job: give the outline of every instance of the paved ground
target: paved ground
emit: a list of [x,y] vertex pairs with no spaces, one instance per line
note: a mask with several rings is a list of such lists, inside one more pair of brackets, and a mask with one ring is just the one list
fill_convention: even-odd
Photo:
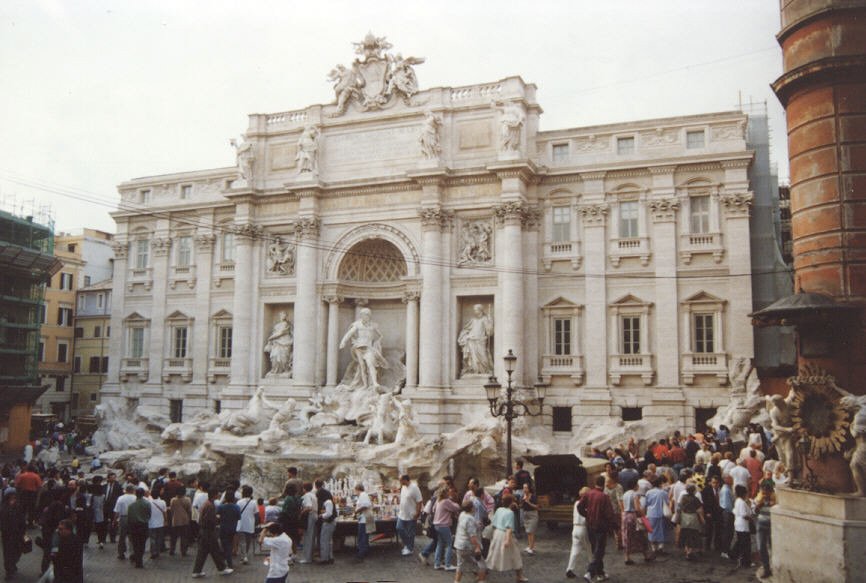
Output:
[[[291,571],[288,580],[292,583],[446,583],[453,580],[453,574],[422,567],[414,557],[400,557],[398,546],[390,542],[380,542],[373,545],[371,555],[362,563],[354,562],[350,548],[336,554],[336,564],[328,566],[312,565],[297,565]],[[730,562],[714,556],[688,563],[679,554],[660,558],[654,563],[644,566],[639,558],[634,566],[624,566],[621,553],[609,544],[606,565],[611,582],[636,581],[643,583],[728,583],[756,581],[753,570],[736,570]],[[144,570],[134,569],[127,561],[117,560],[114,544],[100,551],[91,544],[85,551],[85,583],[172,583],[191,581],[192,558],[162,556],[157,561],[146,560]],[[583,579],[567,579],[564,575],[570,544],[570,532],[563,527],[551,532],[541,525],[536,556],[524,555],[526,575],[532,583],[564,583]],[[263,563],[264,557],[257,557],[248,565],[239,567],[233,576],[217,577],[213,563],[209,560],[205,569],[209,576],[201,581],[223,581],[227,583],[262,583],[267,570]],[[30,582],[38,580],[41,549],[35,548],[34,552],[22,558],[15,581]],[[495,573],[487,580],[493,583],[509,583],[514,580],[513,573]],[[418,537],[416,546],[426,542],[426,538]],[[464,576],[463,582],[472,582],[474,577]],[[580,565],[585,567],[585,557],[581,557]]]

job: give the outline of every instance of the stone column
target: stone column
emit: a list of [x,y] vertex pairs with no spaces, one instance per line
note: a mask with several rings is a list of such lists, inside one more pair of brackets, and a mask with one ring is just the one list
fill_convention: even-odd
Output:
[[246,391],[254,381],[252,377],[254,371],[251,358],[261,350],[262,339],[252,337],[254,309],[253,297],[255,284],[253,277],[254,246],[262,231],[260,226],[250,223],[242,223],[234,226],[235,240],[235,261],[233,307],[233,343],[231,365],[231,391],[238,396],[246,396]]
[[317,297],[316,287],[318,276],[318,243],[320,228],[320,220],[314,216],[307,216],[299,219],[296,225],[296,231],[298,236],[296,274],[296,299],[294,307],[294,348],[293,377],[295,386],[313,387],[315,383],[316,353],[317,311],[319,304]]
[[[608,311],[605,278],[607,255],[608,250],[605,226],[609,207],[604,203],[581,205],[579,209],[584,228],[584,248],[585,290],[586,304],[584,328],[591,337],[591,341],[587,341],[584,346],[586,377],[586,388],[607,388],[608,384],[607,372],[608,368]],[[616,322],[610,331],[616,335]],[[619,350],[615,346],[614,353]]]
[[445,262],[442,256],[442,231],[450,220],[448,213],[438,206],[423,207],[420,212],[422,227],[422,252],[421,267],[422,287],[420,299],[420,310],[421,314],[419,348],[419,385],[424,388],[438,388],[442,386],[442,337],[445,332],[443,328],[442,292],[443,266]]
[[215,344],[210,336],[210,287],[213,258],[212,254],[216,237],[213,233],[200,234],[195,237],[196,295],[193,329],[191,334],[192,344],[190,352],[193,359],[193,384],[206,384],[209,364],[209,357]]
[[163,221],[167,224],[158,226],[157,233],[151,241],[151,263],[153,278],[153,286],[151,290],[152,304],[151,322],[150,331],[148,384],[159,386],[158,392],[162,393],[162,374],[163,362],[166,356],[166,344],[171,342],[170,338],[165,338],[167,332],[165,323],[166,311],[166,293],[169,264],[169,257],[171,246],[171,241],[168,237],[168,228],[167,221]]
[[339,342],[339,307],[343,300],[341,296],[330,296],[325,299],[328,303],[327,354],[326,377],[326,386],[331,387],[336,386],[338,382]]
[[415,388],[418,383],[418,358],[419,338],[418,333],[418,307],[419,293],[415,291],[410,291],[403,295],[402,300],[406,305],[406,354],[405,358],[406,366],[406,388]]
[[498,287],[499,293],[496,301],[499,305],[498,313],[501,314],[499,321],[494,323],[497,340],[496,344],[500,354],[493,354],[494,368],[498,376],[505,378],[502,369],[502,358],[510,348],[517,356],[513,378],[517,386],[525,385],[524,372],[526,359],[534,357],[525,353],[524,320],[523,225],[527,208],[523,201],[512,201],[501,204],[493,208],[498,221],[501,226],[502,253],[497,256],[496,262],[500,270],[498,276]]
[[[741,192],[721,195],[721,201],[723,206],[726,225],[725,230],[730,243],[727,248],[729,270],[735,291],[729,298],[729,322],[734,323],[749,322],[749,315],[753,309],[751,279],[747,274],[751,274],[751,257],[749,241],[750,224],[749,220],[753,194],[749,192]],[[754,338],[752,328],[744,326],[730,325],[729,345],[732,353],[750,357],[754,356]]]
[[120,348],[112,350],[108,368],[107,381],[100,391],[102,395],[111,395],[115,396],[120,394],[120,386],[119,373],[123,358],[127,355],[128,345],[127,331],[122,323],[126,316],[125,311],[126,282],[128,265],[129,241],[117,239],[112,246],[114,251],[114,272],[112,284],[111,305],[111,322],[115,341],[113,345]]
[[[658,387],[671,388],[680,386],[679,372],[680,363],[679,322],[677,272],[678,257],[677,252],[677,212],[680,202],[674,198],[654,198],[649,203],[653,224],[651,241],[655,262],[655,291],[656,305],[655,330],[648,334],[646,340],[654,336],[654,346],[644,346],[642,341],[641,353],[655,352],[655,368]],[[664,175],[672,181],[673,175]],[[642,320],[642,333],[646,328]],[[690,347],[684,347],[685,351],[690,351]]]
[[[538,279],[537,275],[529,275],[524,278],[525,307],[526,305],[525,320],[526,324],[524,349],[526,353],[525,366],[525,379],[528,385],[533,385],[538,379],[541,355],[543,351],[543,345],[539,337],[539,320]],[[539,258],[541,254],[539,247],[539,230],[543,216],[542,208],[530,206],[526,209],[525,218],[525,233],[523,241],[524,270],[529,274],[533,274],[539,270]]]

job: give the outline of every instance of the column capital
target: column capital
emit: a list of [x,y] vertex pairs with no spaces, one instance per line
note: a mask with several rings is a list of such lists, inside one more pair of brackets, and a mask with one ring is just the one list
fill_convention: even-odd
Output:
[[112,248],[114,252],[115,258],[117,260],[123,260],[127,259],[129,250],[129,246],[128,242],[121,242],[119,241],[112,244]]
[[362,307],[366,306],[369,304],[369,300],[366,298],[355,298],[353,303],[357,306]]
[[597,204],[586,204],[578,206],[578,211],[582,218],[586,226],[604,226],[609,208],[606,203],[599,203]]
[[337,295],[329,295],[324,298],[325,301],[330,304],[334,304],[338,305],[342,303],[344,301],[344,297]]
[[663,198],[649,201],[649,206],[652,216],[653,222],[659,223],[662,222],[675,222],[677,212],[680,207],[680,201],[674,198]]
[[517,224],[531,228],[537,228],[539,222],[541,218],[541,210],[536,206],[530,205],[524,201],[520,200],[515,200],[501,203],[492,207],[498,225]]
[[151,240],[151,247],[153,251],[154,256],[167,256],[170,251],[171,245],[171,240],[168,238],[162,238],[156,237]]
[[240,241],[251,240],[260,237],[262,233],[262,229],[261,226],[249,222],[245,223],[239,223],[232,226],[231,230]]
[[442,230],[446,230],[450,228],[452,224],[454,213],[437,205],[437,206],[422,207],[419,211],[419,215],[422,223],[422,229],[427,230],[437,229]]
[[732,218],[741,217],[748,218],[750,215],[750,211],[754,198],[753,193],[749,192],[740,193],[724,194],[720,196],[720,201],[722,202],[726,216]]
[[415,290],[411,290],[403,293],[403,294],[401,299],[403,303],[407,304],[414,301],[418,301],[420,298],[420,291]]
[[302,217],[297,220],[295,224],[295,230],[297,235],[301,240],[306,239],[317,239],[320,233],[321,223],[320,219],[315,216],[310,216],[308,217]]
[[207,234],[200,234],[195,237],[196,246],[197,250],[204,252],[207,251],[212,251],[216,238],[214,234],[209,233]]

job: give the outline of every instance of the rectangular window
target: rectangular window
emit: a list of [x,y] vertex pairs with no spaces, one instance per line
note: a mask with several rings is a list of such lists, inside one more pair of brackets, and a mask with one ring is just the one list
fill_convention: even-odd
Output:
[[172,354],[173,358],[186,358],[187,354],[187,348],[188,328],[184,326],[177,326],[172,329]]
[[552,238],[553,242],[568,242],[571,238],[571,207],[563,206],[561,207],[553,207],[553,227]]
[[135,242],[135,269],[143,269],[147,268],[149,259],[149,241],[141,239],[136,241]]
[[73,372],[76,373],[80,373],[81,371],[81,357],[79,356],[75,356],[73,360]]
[[103,358],[102,356],[102,367],[101,372],[103,373],[107,373],[108,371],[109,362],[109,358],[108,356],[104,356]]
[[94,329],[93,337],[96,338],[102,337],[101,336],[101,327],[99,326],[95,326]]
[[184,200],[189,199],[191,195],[192,189],[192,185],[182,185],[181,187],[180,194],[180,198]]
[[638,229],[638,221],[639,205],[638,201],[625,201],[620,203],[619,208],[619,232],[620,238],[634,238],[639,236]]
[[571,328],[572,320],[569,318],[557,318],[553,320],[554,326],[554,355],[571,355]]
[[222,236],[222,263],[229,263],[234,262],[235,254],[234,233],[224,233]]
[[97,294],[97,308],[102,309],[104,306],[105,298],[105,294],[99,293],[101,294]]
[[84,311],[86,308],[86,296],[82,294],[78,296],[77,307],[78,311]]
[[83,279],[84,285],[86,287],[91,285],[92,278],[88,275],[85,275]]
[[624,155],[633,154],[635,150],[635,141],[634,137],[618,137],[617,140],[617,154]]
[[568,407],[554,406],[552,409],[552,423],[553,425],[552,430],[555,432],[572,432],[572,408]]
[[130,331],[130,345],[129,356],[133,358],[140,358],[143,356],[144,340],[144,328],[132,328]]
[[689,199],[690,221],[690,229],[692,234],[704,234],[710,232],[709,219],[710,196],[694,196]]
[[219,337],[218,358],[231,358],[232,352],[232,337],[233,331],[232,327],[219,327]]
[[215,400],[214,403],[214,413],[218,414],[221,413],[221,400]]
[[75,329],[74,327],[74,338],[83,338],[84,334],[84,330],[80,327],[76,327]]
[[45,304],[41,304],[40,307],[40,323],[43,324],[47,324],[47,308]]
[[563,144],[555,144],[552,146],[553,162],[556,163],[564,163],[568,162],[569,158],[569,146],[568,142]]
[[149,204],[151,200],[151,190],[147,189],[146,189],[140,191],[140,202],[143,204]]
[[58,392],[63,392],[65,389],[65,385],[66,377],[64,376],[58,375],[54,377],[55,379],[55,390]]
[[65,342],[58,342],[57,349],[57,361],[60,363],[66,363],[68,360],[68,344]]
[[90,396],[90,401],[92,402],[96,402],[97,400],[97,394],[95,393],[91,393]]
[[109,336],[110,338],[111,326],[107,326],[106,328],[106,332],[105,336],[108,338]]
[[70,253],[75,253],[76,249],[76,244],[67,244],[67,251]]
[[693,314],[694,328],[694,351],[697,353],[714,353],[714,314],[710,313],[703,314]]
[[92,356],[94,357],[90,357],[89,368],[88,372],[93,373],[100,373],[100,357],[96,356]]
[[624,316],[621,318],[622,332],[622,354],[640,354],[640,316]]
[[57,325],[62,326],[72,326],[72,309],[70,308],[59,307],[58,312]]
[[39,341],[38,350],[38,360],[39,362],[43,362],[46,360],[44,359],[45,353],[45,345],[44,340]]
[[69,273],[61,272],[60,277],[60,290],[73,290],[73,275]]
[[181,399],[170,399],[170,421],[173,423],[182,423],[183,402]]
[[638,421],[642,419],[642,407],[622,407],[622,421]]
[[704,148],[705,144],[705,139],[704,130],[697,130],[693,131],[687,131],[686,136],[686,145],[687,149],[699,149]]
[[187,236],[182,236],[177,239],[176,266],[181,267],[186,267],[190,265],[191,261],[191,237]]

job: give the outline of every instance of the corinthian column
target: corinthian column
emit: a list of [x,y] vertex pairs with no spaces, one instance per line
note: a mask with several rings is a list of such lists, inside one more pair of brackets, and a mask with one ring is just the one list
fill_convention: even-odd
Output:
[[519,354],[525,349],[524,336],[523,240],[523,224],[528,207],[521,201],[510,201],[494,207],[494,212],[502,230],[502,252],[497,257],[497,264],[500,268],[498,279],[499,294],[496,300],[499,305],[496,311],[499,315],[499,322],[496,322],[497,348],[502,354],[493,354],[497,375],[502,376],[503,372],[497,368],[502,366],[501,357],[511,348],[518,356],[513,377],[518,386],[524,384],[523,371],[526,358],[535,358],[534,355]]
[[422,236],[422,254],[421,267],[422,287],[420,301],[420,310],[421,314],[419,350],[420,370],[419,385],[426,388],[437,388],[443,384],[442,374],[443,362],[442,353],[443,319],[442,284],[444,259],[442,255],[442,231],[450,219],[448,213],[438,206],[421,208]]
[[231,366],[231,386],[236,394],[244,396],[248,387],[252,384],[251,373],[252,354],[257,354],[261,347],[258,339],[252,337],[252,332],[254,285],[253,269],[255,240],[261,235],[261,227],[250,223],[245,223],[234,226],[235,259],[233,309],[233,340]]
[[327,342],[326,386],[333,387],[337,385],[339,350],[338,346],[339,338],[338,322],[339,314],[339,306],[343,299],[337,295],[325,298],[328,303]]
[[318,243],[320,228],[320,221],[316,216],[301,217],[296,224],[296,232],[298,236],[296,278],[296,299],[294,309],[294,350],[293,373],[294,385],[310,387],[315,385],[317,314],[319,304],[317,300],[316,285],[318,277],[317,263],[318,259]]
[[418,308],[419,292],[411,291],[404,294],[402,300],[407,305],[406,322],[406,388],[413,388],[417,386],[418,370],[418,345],[419,341],[418,330]]

